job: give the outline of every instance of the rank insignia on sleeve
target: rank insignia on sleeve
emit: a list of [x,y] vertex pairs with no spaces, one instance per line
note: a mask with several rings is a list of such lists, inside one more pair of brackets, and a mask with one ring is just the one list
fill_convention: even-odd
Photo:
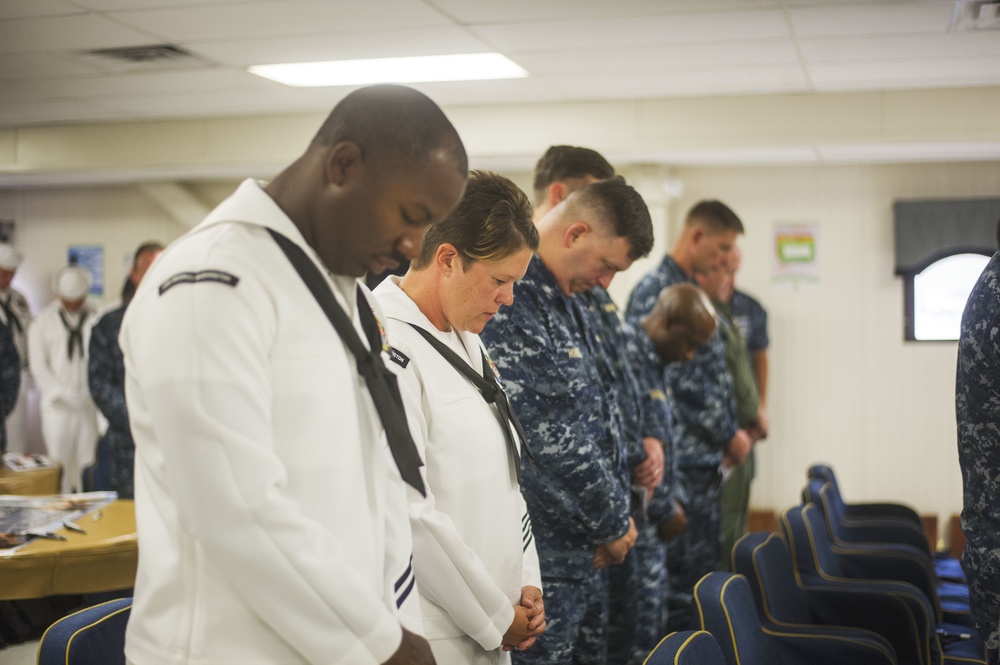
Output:
[[410,358],[395,348],[390,346],[388,348],[388,353],[390,360],[391,360],[405,369],[410,362]]
[[208,270],[179,272],[165,280],[159,287],[159,295],[163,295],[168,290],[179,284],[189,284],[205,282],[214,282],[223,284],[232,287],[236,287],[241,278],[222,270]]

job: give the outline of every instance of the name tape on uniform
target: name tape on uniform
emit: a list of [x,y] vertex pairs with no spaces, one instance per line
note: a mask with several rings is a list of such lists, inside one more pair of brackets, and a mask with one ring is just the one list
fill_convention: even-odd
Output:
[[169,289],[179,284],[197,283],[204,282],[214,282],[224,284],[231,287],[235,287],[238,283],[240,278],[230,273],[219,270],[203,270],[198,272],[188,271],[175,274],[163,282],[159,287],[159,293],[161,296]]

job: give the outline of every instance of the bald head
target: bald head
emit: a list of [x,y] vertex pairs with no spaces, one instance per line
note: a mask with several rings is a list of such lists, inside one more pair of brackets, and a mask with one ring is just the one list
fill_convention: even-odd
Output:
[[336,105],[313,139],[313,145],[330,146],[343,142],[352,142],[360,147],[363,159],[377,164],[386,158],[393,160],[409,159],[417,163],[425,162],[432,152],[440,151],[464,178],[468,170],[467,154],[457,132],[438,105],[421,92],[407,87],[395,85],[376,85],[359,89],[349,94]]
[[663,363],[668,363],[691,359],[697,348],[708,341],[715,332],[716,324],[716,315],[715,310],[705,293],[693,284],[677,284],[665,288],[660,293],[652,310],[642,322],[642,326],[650,338]]

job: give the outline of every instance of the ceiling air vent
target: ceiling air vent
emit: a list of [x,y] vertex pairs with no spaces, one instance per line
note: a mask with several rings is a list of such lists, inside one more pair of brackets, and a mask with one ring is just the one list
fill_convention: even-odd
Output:
[[117,71],[141,69],[166,69],[200,67],[207,63],[183,48],[172,44],[155,44],[138,46],[89,50],[78,54],[85,60],[103,68]]
[[954,7],[949,24],[949,32],[1000,29],[1000,2],[979,0],[957,0]]

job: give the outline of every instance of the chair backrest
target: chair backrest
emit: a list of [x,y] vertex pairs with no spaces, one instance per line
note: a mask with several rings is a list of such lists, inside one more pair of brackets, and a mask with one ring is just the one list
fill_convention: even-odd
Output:
[[791,507],[782,513],[781,520],[782,531],[788,542],[792,556],[802,576],[815,575],[822,577],[847,577],[840,564],[839,558],[835,556],[825,521],[818,507],[814,504]]
[[125,633],[132,603],[131,597],[111,601],[87,608],[63,618],[51,625],[43,635],[39,646],[38,665],[126,665],[124,650]]
[[765,622],[802,625],[815,623],[806,592],[797,583],[794,566],[787,542],[782,534],[774,532],[757,532],[746,535],[737,542],[733,552],[733,571],[748,578],[758,612]]
[[807,477],[820,479],[824,481],[833,483],[836,487],[837,483],[836,476],[831,466],[824,464],[816,464],[809,467],[807,471]]
[[658,644],[644,661],[642,665],[726,665],[726,661],[718,643],[712,635],[705,631],[682,631],[669,634]]
[[702,628],[712,634],[721,648],[728,664],[754,665],[771,661],[771,646],[762,630],[749,585],[745,577],[731,573],[714,572],[703,577],[695,586],[694,592],[698,613]]
[[850,540],[844,529],[845,511],[845,506],[836,484],[817,478],[811,478],[807,483],[802,492],[803,504],[815,504],[820,510],[825,519],[830,536],[833,542],[845,542]]

